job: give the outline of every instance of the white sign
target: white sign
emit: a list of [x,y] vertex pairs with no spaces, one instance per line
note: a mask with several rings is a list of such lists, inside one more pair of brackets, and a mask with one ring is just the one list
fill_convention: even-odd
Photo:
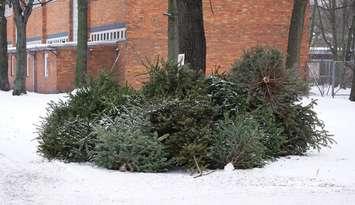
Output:
[[178,62],[179,66],[183,66],[185,63],[185,54],[179,54],[178,57]]

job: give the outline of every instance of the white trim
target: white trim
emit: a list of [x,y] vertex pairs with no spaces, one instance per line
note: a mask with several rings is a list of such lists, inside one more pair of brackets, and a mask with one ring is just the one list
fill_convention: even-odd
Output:
[[27,54],[27,64],[26,73],[26,77],[27,77],[31,76],[29,74],[30,67],[29,69],[30,66],[29,64],[30,58],[30,54]]
[[[27,47],[25,47],[29,50],[34,49],[45,49],[47,48],[52,49],[64,47],[73,47],[77,46],[77,42],[65,42],[67,43],[62,43],[44,44],[39,43],[37,44],[27,45]],[[119,41],[98,41],[94,42],[88,42],[88,46],[105,45],[115,44]],[[8,51],[10,52],[14,52],[16,51],[16,47],[8,47]]]
[[72,38],[75,43],[77,41],[78,29],[78,0],[73,0],[72,3],[72,8],[73,6],[72,11],[73,23],[72,28],[73,38]]
[[36,41],[31,41],[27,42],[27,45],[34,45],[41,44],[41,40],[34,40]]
[[48,53],[45,53],[44,58],[44,77],[47,78],[48,78],[49,74],[48,76],[48,62],[49,64],[48,60],[49,61],[48,57]]

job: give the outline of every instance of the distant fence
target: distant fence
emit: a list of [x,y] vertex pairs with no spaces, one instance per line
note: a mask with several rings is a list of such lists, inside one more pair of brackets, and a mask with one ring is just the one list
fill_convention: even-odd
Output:
[[309,78],[313,86],[316,86],[322,96],[328,95],[334,97],[338,95],[348,95],[341,91],[348,88],[351,88],[352,78],[353,73],[351,68],[354,66],[354,62],[336,61],[325,59],[316,60],[312,60],[308,63],[309,73]]

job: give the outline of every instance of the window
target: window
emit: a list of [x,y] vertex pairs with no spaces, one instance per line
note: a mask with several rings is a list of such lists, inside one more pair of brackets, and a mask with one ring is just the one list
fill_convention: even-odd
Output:
[[45,53],[44,58],[44,74],[45,78],[48,78],[48,65],[49,67],[48,63],[48,59],[49,61],[48,57],[48,53]]

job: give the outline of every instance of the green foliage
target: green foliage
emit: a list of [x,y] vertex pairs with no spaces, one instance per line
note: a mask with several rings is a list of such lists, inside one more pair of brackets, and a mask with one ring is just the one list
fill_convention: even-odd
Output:
[[59,159],[67,161],[81,162],[90,160],[92,152],[96,142],[96,138],[92,133],[91,122],[90,120],[72,116],[72,113],[68,106],[68,102],[61,101],[57,103],[51,102],[48,110],[50,114],[45,118],[38,130],[39,134],[39,150],[47,159]]
[[[70,107],[72,115],[90,119],[99,118],[103,114],[110,112],[114,109],[116,105],[126,104],[131,103],[140,103],[138,95],[136,94],[134,90],[128,87],[121,87],[114,81],[109,73],[101,73],[97,79],[90,79],[88,86],[78,89],[73,93],[69,93],[69,97],[68,106]],[[133,102],[137,100],[139,102]]]
[[57,102],[51,102],[47,111],[47,117],[44,118],[41,124],[38,128],[39,151],[46,157],[50,159],[59,159],[67,161],[89,161],[92,157],[92,152],[96,142],[96,136],[93,132],[92,125],[98,122],[103,114],[108,114],[113,115],[117,112],[116,105],[126,104],[128,102],[134,102],[131,98],[133,91],[128,88],[120,88],[111,78],[108,74],[101,74],[98,79],[90,81],[87,87],[76,90],[74,94],[70,93],[66,100]]
[[274,114],[273,110],[268,107],[260,107],[260,108],[256,110],[251,113],[253,115],[254,119],[258,121],[260,128],[264,130],[265,134],[265,135],[261,140],[261,141],[266,148],[265,153],[265,157],[268,158],[274,158],[279,157],[282,151],[282,147],[286,142],[286,136],[284,132],[284,130],[281,123],[277,120]]
[[297,78],[295,74],[286,70],[284,61],[284,57],[280,51],[273,49],[257,47],[247,51],[241,59],[233,66],[230,78],[231,81],[236,83],[241,90],[247,97],[247,102],[251,108],[257,108],[258,106],[267,104],[273,107],[275,111],[287,109],[287,105],[295,101],[299,100],[304,90],[304,84]]
[[148,133],[144,133],[141,128],[143,125],[144,120],[142,112],[138,113],[138,109],[133,111],[129,111],[125,114],[117,116],[117,117],[112,123],[97,127],[96,131],[99,141],[96,146],[95,152],[96,154],[95,159],[95,163],[99,166],[105,167],[111,169],[125,171],[148,172],[158,172],[167,171],[167,170],[171,163],[168,158],[168,154],[165,150],[165,148],[156,135],[152,135]]
[[46,158],[70,161],[94,161],[98,166],[125,171],[152,172],[159,172],[174,168],[184,168],[192,171],[209,168],[222,168],[230,161],[237,168],[244,169],[263,166],[265,161],[284,155],[294,154],[303,155],[311,148],[316,149],[335,143],[313,110],[314,102],[305,106],[299,103],[300,96],[308,89],[295,73],[285,70],[283,54],[275,49],[255,48],[245,53],[242,59],[235,64],[230,75],[215,74],[205,78],[187,67],[171,62],[158,61],[148,65],[150,79],[140,91],[135,91],[127,87],[119,87],[111,78],[109,74],[104,74],[95,80],[90,80],[88,86],[77,90],[75,94],[70,94],[67,100],[49,104],[48,115],[39,127],[39,150]]
[[238,116],[235,120],[227,119],[224,121],[219,122],[218,126],[212,138],[212,144],[209,150],[209,157],[215,167],[219,168],[223,168],[226,164],[231,163],[233,164],[235,168],[246,169],[263,166],[265,162],[264,158],[266,149],[261,140],[265,138],[265,134],[259,126],[258,122],[249,115],[241,115],[243,116]]
[[319,150],[323,147],[327,147],[334,143],[335,143],[328,131],[324,130],[325,126],[323,122],[317,118],[317,114],[313,110],[314,106],[316,105],[316,101],[312,101],[312,102],[305,106],[298,104],[292,105],[286,115],[282,116],[281,121],[286,122],[283,124],[284,128],[284,133],[287,137],[287,141],[283,145],[282,151],[283,151],[282,155],[301,155],[307,152],[310,148]]
[[207,87],[207,93],[211,100],[212,104],[217,110],[219,115],[219,119],[223,119],[226,114],[229,116],[236,116],[237,113],[244,112],[246,111],[245,97],[240,94],[241,93],[236,83],[227,80],[227,79],[217,75],[214,75],[209,77],[206,81]]
[[199,92],[201,84],[203,79],[201,75],[187,66],[181,66],[177,63],[173,61],[164,61],[157,59],[154,63],[150,63],[145,67],[147,67],[150,80],[145,84],[143,88],[143,92],[147,97],[152,98],[178,97],[184,98],[185,96],[189,95],[193,92]]
[[283,55],[279,50],[258,47],[250,50],[245,53],[241,60],[236,63],[233,67],[230,79],[233,82],[240,88],[239,92],[246,96],[248,111],[253,113],[261,124],[265,132],[269,134],[270,138],[264,140],[265,147],[268,147],[267,155],[275,157],[280,155],[297,154],[299,155],[304,154],[311,148],[319,148],[323,146],[327,146],[333,142],[330,137],[327,131],[324,130],[324,126],[313,110],[313,104],[307,106],[303,106],[297,103],[301,98],[302,94],[306,93],[308,89],[305,82],[301,80],[294,72],[286,70]]
[[193,98],[191,99],[175,100],[164,102],[155,107],[147,114],[151,125],[152,132],[158,133],[158,136],[162,138],[162,143],[166,146],[170,156],[176,160],[178,166],[182,166],[191,169],[197,169],[194,158],[198,159],[197,163],[202,167],[207,167],[207,162],[206,157],[207,149],[211,136],[211,129],[213,125],[213,119],[216,113],[214,109],[211,105],[208,99],[204,98],[197,99]]

